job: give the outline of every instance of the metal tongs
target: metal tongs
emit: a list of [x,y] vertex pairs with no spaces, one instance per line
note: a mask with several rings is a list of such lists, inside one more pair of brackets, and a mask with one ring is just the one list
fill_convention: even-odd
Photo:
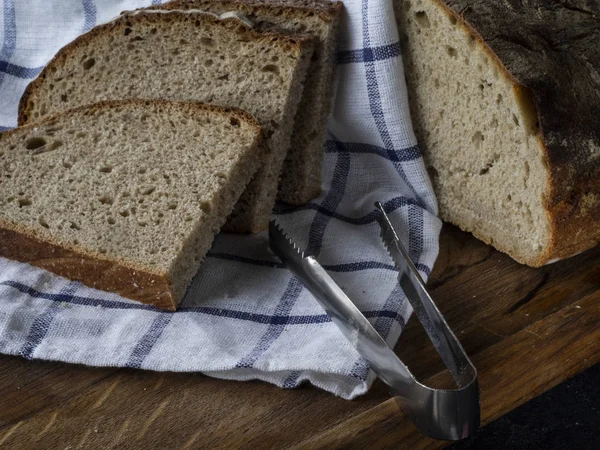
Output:
[[419,383],[408,369],[354,304],[314,258],[303,253],[274,220],[270,222],[269,243],[271,250],[300,280],[319,302],[335,324],[363,358],[367,360],[375,374],[390,387],[397,402],[422,433],[435,439],[458,440],[471,435],[478,429],[480,422],[479,390],[476,370],[461,345],[427,292],[424,283],[398,237],[380,202],[375,204],[381,213],[378,218],[382,239],[399,272],[399,284],[458,387],[452,390],[434,389]]

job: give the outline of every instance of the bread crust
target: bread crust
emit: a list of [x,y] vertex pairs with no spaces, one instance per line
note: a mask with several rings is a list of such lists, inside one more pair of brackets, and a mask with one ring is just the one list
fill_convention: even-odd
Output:
[[259,32],[254,30],[235,18],[220,19],[209,14],[192,14],[181,11],[169,11],[169,14],[149,14],[123,15],[113,21],[93,28],[87,33],[79,37],[61,49],[55,56],[44,68],[35,80],[28,85],[20,101],[18,111],[18,126],[24,125],[28,122],[31,109],[30,104],[32,96],[54,66],[61,65],[68,56],[71,50],[77,48],[80,44],[89,42],[95,37],[104,33],[108,33],[113,29],[125,26],[134,21],[145,21],[151,24],[164,20],[168,22],[181,20],[192,21],[199,24],[203,23],[237,30],[247,38],[259,41],[268,41],[270,45],[276,44],[289,47],[295,50],[296,56],[300,57],[307,47],[313,47],[312,36],[299,35],[289,36],[274,32]]
[[[301,16],[307,17],[316,15],[323,20],[329,22],[337,18],[343,8],[343,3],[338,1],[332,2],[328,1],[310,0],[224,0],[219,2],[222,7],[242,12],[247,15],[259,15],[271,13],[276,9],[282,11],[283,15],[291,19]],[[188,9],[190,5],[201,9],[204,4],[209,5],[214,4],[215,0],[172,0],[172,1],[159,5],[152,6],[151,9],[162,9],[169,10]]]
[[[536,267],[580,253],[600,243],[600,25],[600,4],[583,0],[556,2],[552,0],[538,0],[534,2],[523,2],[519,0],[432,0],[456,20],[465,32],[474,35],[480,47],[496,64],[502,74],[512,82],[517,96],[523,102],[531,102],[538,119],[535,131],[543,162],[547,168],[547,185],[542,199],[549,225],[550,242],[537,258],[506,252],[519,262]],[[494,238],[474,232],[477,237],[489,243]],[[503,250],[497,243],[493,244]]]
[[[69,279],[79,281],[89,287],[118,294],[124,297],[154,306],[160,309],[175,311],[179,299],[171,281],[166,274],[152,271],[124,260],[108,258],[104,255],[94,253],[81,246],[61,243],[47,235],[41,236],[33,230],[0,219],[0,256],[39,267]],[[191,114],[204,111],[227,115],[247,123],[258,135],[256,146],[265,152],[264,137],[260,124],[251,114],[241,109],[194,102],[171,101],[158,99],[151,100],[125,99],[103,101],[90,105],[81,106],[49,116],[40,121],[0,134],[0,142],[14,134],[53,122],[68,114],[105,108],[133,106],[142,108],[151,105],[168,108],[188,109]]]

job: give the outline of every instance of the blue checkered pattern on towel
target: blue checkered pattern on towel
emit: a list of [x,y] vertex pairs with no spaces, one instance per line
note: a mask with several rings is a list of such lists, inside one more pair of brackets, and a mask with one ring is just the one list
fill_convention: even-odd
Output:
[[[96,366],[119,366],[161,371],[198,371],[216,377],[240,380],[261,379],[289,389],[307,382],[348,399],[366,392],[374,378],[364,360],[349,345],[309,293],[267,250],[266,235],[246,236],[220,234],[177,313],[164,312],[54,276],[31,266],[0,258],[0,352],[30,358],[65,361]],[[273,213],[298,243],[313,253],[389,342],[394,345],[412,310],[398,286],[396,272],[379,239],[373,202],[383,201],[422,276],[426,279],[437,256],[440,225],[435,200],[410,123],[398,37],[391,0],[346,0],[340,45],[337,93],[326,146],[323,195],[308,204],[293,210],[279,205]],[[147,0],[0,0],[0,131],[16,126],[18,101],[25,88],[60,47],[98,23],[105,22],[124,10],[156,3]]]

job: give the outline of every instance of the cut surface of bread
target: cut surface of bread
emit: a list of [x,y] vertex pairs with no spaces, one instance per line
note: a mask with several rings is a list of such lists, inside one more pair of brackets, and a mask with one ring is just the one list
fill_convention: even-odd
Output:
[[278,1],[268,0],[175,0],[161,5],[150,7],[171,10],[198,9],[216,13],[224,13],[230,11],[238,11],[248,17],[258,29],[282,31],[293,33],[306,33],[315,37],[315,49],[306,78],[302,99],[297,111],[290,147],[282,170],[278,196],[279,200],[296,205],[304,204],[317,196],[321,190],[323,163],[327,124],[332,102],[335,52],[341,11],[343,7],[342,2],[299,2],[295,0]]
[[191,11],[139,11],[126,14],[109,23],[95,28],[62,49],[27,89],[21,102],[19,123],[25,123],[64,109],[102,100],[126,98],[164,98],[176,100],[191,100],[243,108],[260,120],[272,150],[265,164],[257,174],[240,200],[226,226],[230,231],[253,232],[265,230],[275,200],[280,171],[288,149],[295,115],[303,87],[303,82],[312,52],[312,38],[255,31],[238,18],[220,19],[211,14]]
[[[524,264],[539,266],[580,252],[595,245],[600,239],[599,159],[592,156],[600,151],[600,116],[593,117],[579,108],[600,111],[600,78],[593,82],[593,67],[600,68],[600,29],[592,33],[591,16],[548,4],[536,9],[517,2],[510,7],[493,1],[395,0],[396,12],[403,41],[403,53],[413,122],[436,192],[442,219],[457,225]],[[546,49],[536,35],[552,39],[553,33],[561,37],[565,49],[570,46],[572,53]],[[580,25],[590,42],[586,48],[573,36],[562,34],[569,24]],[[560,65],[571,68],[581,77],[580,84],[556,79]],[[583,68],[575,60],[586,54],[591,67]],[[578,98],[587,90],[595,100],[586,100],[584,106]],[[562,99],[550,101],[558,90]]]
[[91,287],[120,294],[125,297],[172,311],[181,299],[214,239],[263,159],[266,147],[258,121],[241,110],[185,102],[126,100],[104,102],[67,111],[0,135],[0,256],[32,264]]

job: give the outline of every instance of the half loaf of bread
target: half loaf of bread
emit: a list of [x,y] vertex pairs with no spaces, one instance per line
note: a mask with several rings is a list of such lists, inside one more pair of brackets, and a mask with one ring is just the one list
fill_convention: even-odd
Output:
[[175,10],[197,9],[221,14],[230,11],[236,11],[242,13],[252,21],[257,29],[309,34],[315,38],[315,49],[306,78],[302,99],[296,115],[290,148],[282,170],[278,198],[287,203],[298,205],[306,203],[320,194],[321,188],[325,141],[328,119],[332,105],[335,56],[340,17],[343,6],[342,2],[283,0],[174,0],[151,8]]
[[461,227],[522,263],[538,266],[579,253],[600,242],[600,9],[598,2],[559,2],[548,0],[529,2],[513,0],[395,0],[400,31],[405,34],[403,48],[412,114],[417,134],[438,198],[441,217]]
[[100,103],[74,109],[0,135],[0,256],[34,265],[94,288],[117,293],[125,297],[173,311],[185,292],[212,242],[265,156],[266,148],[258,121],[241,110],[183,102],[127,100]]
[[312,40],[309,36],[291,37],[278,33],[256,31],[243,20],[233,17],[221,19],[212,14],[192,11],[140,11],[126,14],[107,24],[96,27],[63,48],[26,90],[20,105],[19,123],[23,124],[61,110],[101,100],[131,98],[163,98],[175,100],[191,100],[243,108],[260,120],[272,150],[267,160],[240,200],[228,222],[227,230],[253,233],[265,229],[276,197],[281,168],[288,150],[296,111],[302,93],[303,83],[312,53]]

